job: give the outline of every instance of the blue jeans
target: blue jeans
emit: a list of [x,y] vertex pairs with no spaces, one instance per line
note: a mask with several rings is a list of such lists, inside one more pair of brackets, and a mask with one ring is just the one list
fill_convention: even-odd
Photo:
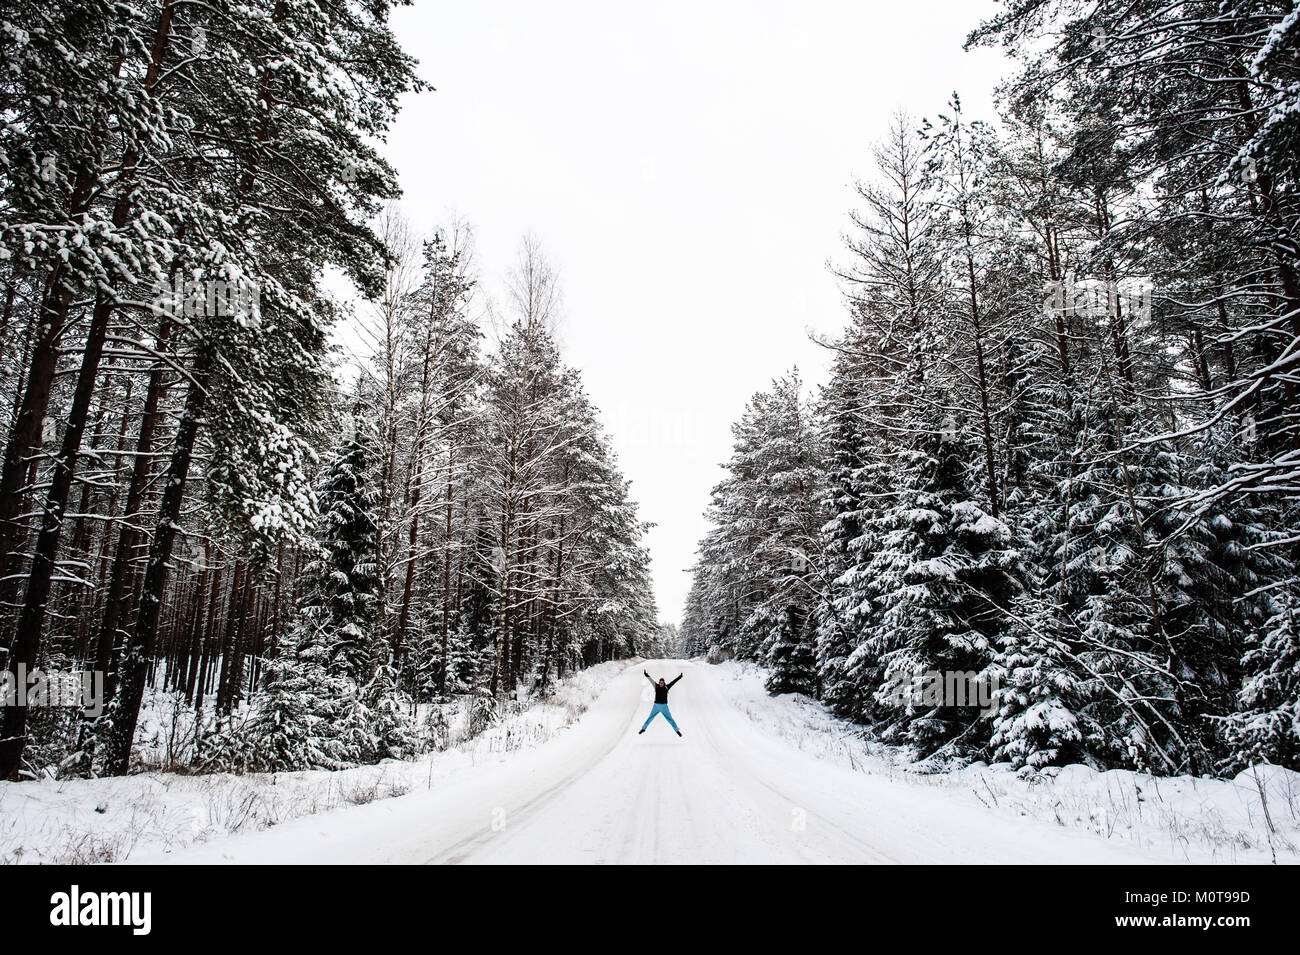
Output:
[[644,731],[656,716],[662,714],[672,727],[674,731],[680,732],[672,716],[666,703],[655,703],[650,713],[641,729]]

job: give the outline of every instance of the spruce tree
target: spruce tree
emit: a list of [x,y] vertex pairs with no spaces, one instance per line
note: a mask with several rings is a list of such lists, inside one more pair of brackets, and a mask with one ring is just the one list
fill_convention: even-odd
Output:
[[376,501],[369,480],[369,452],[360,439],[354,435],[343,443],[323,475],[318,493],[320,512],[318,542],[319,555],[303,569],[302,580],[306,595],[299,611],[325,634],[332,672],[350,681],[358,690],[370,681],[378,664],[375,643],[380,598],[377,570],[378,539],[374,512]]
[[247,721],[233,738],[226,740],[209,764],[221,767],[266,772],[340,768],[350,762],[349,754],[341,741],[339,728],[349,715],[347,687],[332,673],[329,646],[324,630],[306,615],[298,618],[287,643],[267,665],[260,693],[255,698]]
[[1254,640],[1243,661],[1248,674],[1240,690],[1240,710],[1229,719],[1226,734],[1232,750],[1225,767],[1230,771],[1264,762],[1300,771],[1300,630],[1297,625],[1297,603],[1294,595],[1286,594],[1278,600],[1260,636]]

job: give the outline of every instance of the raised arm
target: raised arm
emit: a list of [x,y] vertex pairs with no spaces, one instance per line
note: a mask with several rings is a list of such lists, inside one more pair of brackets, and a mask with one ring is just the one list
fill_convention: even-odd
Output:
[[652,685],[652,686],[656,685],[654,680],[648,673],[648,671],[643,671],[643,673],[646,678]]
[[679,672],[679,674],[674,680],[666,685],[670,688],[677,682],[681,679],[683,674]]

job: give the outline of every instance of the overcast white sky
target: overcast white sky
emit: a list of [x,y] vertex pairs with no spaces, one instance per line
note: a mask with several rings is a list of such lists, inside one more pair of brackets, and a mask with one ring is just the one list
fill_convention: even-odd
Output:
[[962,52],[963,37],[994,4],[988,0],[787,0],[783,2],[531,2],[419,0],[394,15],[395,30],[437,91],[408,98],[385,151],[402,176],[404,213],[423,231],[457,213],[474,224],[484,289],[492,296],[525,231],[536,233],[561,277],[565,304],[561,335],[567,360],[581,368],[590,394],[601,409],[643,517],[658,524],[649,537],[661,618],[679,620],[708,496],[730,451],[730,427],[751,394],[796,364],[810,383],[823,381],[828,356],[808,339],[808,329],[835,331],[845,319],[838,291],[824,264],[838,254],[854,176],[870,173],[870,148],[897,109],[933,116],[956,88],[970,115],[991,117],[990,92],[1008,67],[994,51]]

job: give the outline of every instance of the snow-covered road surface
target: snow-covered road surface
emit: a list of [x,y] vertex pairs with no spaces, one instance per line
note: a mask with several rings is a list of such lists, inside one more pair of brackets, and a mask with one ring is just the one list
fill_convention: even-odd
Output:
[[576,724],[550,743],[460,772],[434,788],[383,801],[293,820],[265,831],[238,835],[167,855],[131,858],[133,862],[250,863],[1126,863],[1149,861],[1131,849],[1088,832],[1072,831],[973,803],[949,791],[834,765],[806,753],[750,721],[710,666],[683,661],[658,661],[645,665],[654,676],[686,675],[671,692],[670,707],[685,736],[679,739],[662,718],[638,736],[653,696],[638,663],[616,677]]

